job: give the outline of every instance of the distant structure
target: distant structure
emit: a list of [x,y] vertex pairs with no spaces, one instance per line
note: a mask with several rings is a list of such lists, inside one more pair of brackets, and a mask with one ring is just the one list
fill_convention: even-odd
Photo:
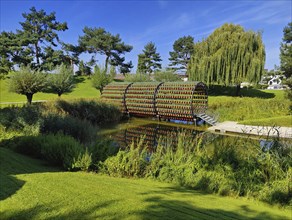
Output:
[[268,82],[268,88],[266,89],[283,89],[282,80],[282,79],[286,77],[282,75],[274,75],[276,76],[271,76],[270,80]]

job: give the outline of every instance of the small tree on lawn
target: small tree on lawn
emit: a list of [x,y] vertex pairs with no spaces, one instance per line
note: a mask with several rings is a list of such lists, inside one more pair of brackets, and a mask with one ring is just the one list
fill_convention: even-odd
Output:
[[21,67],[19,71],[16,72],[11,76],[9,84],[9,91],[24,95],[26,95],[28,104],[31,104],[33,96],[35,93],[43,91],[47,85],[47,74],[43,73],[38,70],[33,70],[29,67],[25,67]]
[[172,71],[159,71],[154,74],[154,77],[155,81],[162,82],[170,82],[181,81],[180,77]]
[[92,77],[92,83],[93,87],[99,90],[100,92],[100,94],[102,94],[103,88],[113,80],[111,76],[112,75],[107,74],[106,69],[101,67],[95,66],[94,71],[94,73]]
[[57,69],[56,74],[52,74],[50,77],[49,82],[49,86],[51,90],[55,93],[57,93],[60,98],[62,94],[67,92],[71,92],[75,85],[74,84],[73,72],[72,68],[62,64]]

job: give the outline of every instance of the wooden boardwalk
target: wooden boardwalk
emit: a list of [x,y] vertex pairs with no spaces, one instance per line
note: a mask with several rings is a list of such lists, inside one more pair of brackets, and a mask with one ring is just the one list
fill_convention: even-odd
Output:
[[248,135],[257,136],[274,137],[287,138],[292,139],[292,127],[280,127],[274,126],[276,127],[264,126],[260,126],[242,125],[232,121],[226,121],[226,122],[215,124],[217,125],[208,128],[209,131],[217,133],[228,134],[237,134]]

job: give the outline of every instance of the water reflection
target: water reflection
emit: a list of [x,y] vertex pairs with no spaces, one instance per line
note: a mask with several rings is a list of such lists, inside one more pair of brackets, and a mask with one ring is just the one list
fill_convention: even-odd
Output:
[[201,137],[203,137],[204,142],[208,141],[208,142],[219,136],[218,134],[213,134],[211,133],[190,128],[185,128],[156,124],[152,123],[154,124],[150,124],[133,127],[129,127],[119,131],[112,135],[112,137],[118,144],[120,148],[125,148],[131,145],[132,142],[139,140],[142,136],[144,141],[143,144],[148,147],[150,151],[154,151],[159,141],[164,144],[170,146],[176,146],[178,141],[178,133],[183,132],[187,134],[192,136],[196,141]]
[[118,147],[124,149],[129,146],[135,141],[137,142],[142,136],[144,139],[143,145],[148,147],[149,151],[154,151],[159,141],[164,146],[170,146],[174,148],[177,146],[178,140],[178,133],[183,132],[192,136],[194,141],[200,141],[201,145],[205,147],[209,146],[212,148],[224,145],[237,146],[242,149],[251,150],[251,146],[256,147],[256,149],[264,151],[270,150],[276,143],[286,146],[291,146],[291,140],[283,140],[272,138],[265,138],[261,136],[256,137],[242,136],[229,136],[221,134],[208,132],[201,128],[193,125],[188,125],[169,123],[171,125],[162,124],[147,120],[130,120],[126,123],[118,125],[119,128],[105,129],[103,135],[110,136],[116,143]]

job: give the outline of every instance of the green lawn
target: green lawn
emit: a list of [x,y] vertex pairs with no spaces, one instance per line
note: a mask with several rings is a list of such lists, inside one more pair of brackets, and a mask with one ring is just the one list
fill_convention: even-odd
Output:
[[[86,77],[80,77],[76,78],[76,82],[77,80],[76,88],[74,88],[73,92],[65,94],[64,93],[61,97],[64,99],[68,99],[89,98],[99,98],[100,96],[100,92],[91,85],[91,80]],[[8,91],[8,80],[2,80],[1,78],[0,83],[0,103],[3,102],[26,102],[26,97],[23,95],[21,95],[14,93]],[[48,93],[44,93],[40,92],[41,93],[36,93],[33,97],[33,101],[44,100],[53,100],[58,99],[58,98],[57,94]]]
[[75,173],[69,172],[64,172],[46,165],[41,161],[29,158],[25,156],[17,154],[6,149],[0,148],[0,173],[1,177],[0,194],[0,218],[3,219],[204,219],[208,220],[213,219],[261,219],[265,220],[270,219],[291,219],[291,212],[261,203],[242,199],[238,199],[206,194],[176,186],[171,184],[157,182],[149,180],[113,178],[96,174],[79,172]]
[[272,125],[281,126],[285,126],[292,127],[292,117],[289,111],[289,107],[291,103],[285,96],[285,91],[281,90],[260,90],[252,89],[246,90],[246,89],[242,91],[242,97],[236,97],[232,96],[227,93],[224,96],[222,93],[219,95],[211,94],[208,99],[209,103],[209,110],[213,114],[219,116],[219,121],[236,121],[243,124],[274,126]]
[[[241,97],[235,97],[235,87],[214,86],[210,91],[208,102],[209,102],[209,111],[212,115],[219,116],[219,121],[236,121],[243,124],[275,126],[292,126],[289,110],[290,101],[285,98],[285,91],[281,90],[269,90],[247,89],[246,88],[241,90]],[[94,89],[91,84],[91,80],[86,77],[76,77],[77,84],[75,89],[70,93],[62,95],[62,99],[95,98],[99,98],[100,94],[98,90]],[[27,98],[23,95],[19,95],[14,93],[8,92],[8,87],[7,80],[1,80],[0,93],[0,102],[25,102]],[[58,98],[56,94],[46,93],[36,93],[33,98],[33,101],[44,100],[54,100]],[[4,107],[3,103],[0,107]]]

